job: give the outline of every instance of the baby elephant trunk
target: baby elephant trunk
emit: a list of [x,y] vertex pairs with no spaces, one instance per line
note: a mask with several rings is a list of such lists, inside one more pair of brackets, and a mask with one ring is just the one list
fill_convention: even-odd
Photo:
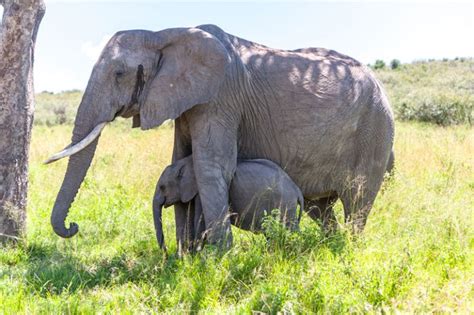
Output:
[[162,219],[162,211],[165,200],[161,195],[154,197],[153,204],[153,210],[154,224],[156,233],[156,237],[159,245],[162,250],[166,251],[166,248],[164,238]]

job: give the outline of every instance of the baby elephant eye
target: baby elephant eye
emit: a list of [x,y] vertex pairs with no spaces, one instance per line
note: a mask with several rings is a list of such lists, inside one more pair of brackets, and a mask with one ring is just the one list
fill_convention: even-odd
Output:
[[165,186],[163,185],[159,185],[159,189],[162,191],[164,191],[165,190]]
[[120,77],[124,75],[124,71],[118,70],[115,72],[115,75],[118,77]]

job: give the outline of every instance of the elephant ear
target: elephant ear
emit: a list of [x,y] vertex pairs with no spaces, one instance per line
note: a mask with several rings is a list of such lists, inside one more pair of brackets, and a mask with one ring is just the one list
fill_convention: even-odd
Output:
[[189,202],[197,195],[198,191],[197,184],[195,176],[193,167],[189,167],[189,165],[185,165],[179,170],[178,175],[179,183],[179,187],[181,194],[180,199],[181,197],[181,202],[185,203]]
[[140,124],[142,129],[146,130],[161,125],[166,119],[176,119],[184,112],[198,104],[208,103],[217,93],[224,79],[226,66],[229,62],[230,58],[226,50],[219,40],[207,32],[193,28],[169,29],[150,34],[151,40],[146,40],[145,44],[156,50],[160,57],[154,78],[147,85],[146,97],[140,107]]

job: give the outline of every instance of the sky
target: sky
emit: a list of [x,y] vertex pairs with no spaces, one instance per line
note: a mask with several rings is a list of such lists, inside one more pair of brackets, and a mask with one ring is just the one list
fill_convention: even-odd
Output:
[[219,26],[229,33],[276,48],[293,49],[304,47],[321,47],[330,48],[351,56],[365,63],[373,63],[377,59],[388,61],[396,58],[404,62],[423,59],[435,59],[474,56],[474,2],[439,2],[431,3],[426,1],[406,2],[284,2],[256,1],[223,2],[213,1],[207,2],[119,1],[62,1],[46,0],[46,14],[41,24],[36,45],[35,70],[35,90],[39,92],[44,90],[56,92],[72,89],[85,89],[92,68],[107,40],[118,30],[141,29],[158,30],[171,27],[194,26],[211,23]]

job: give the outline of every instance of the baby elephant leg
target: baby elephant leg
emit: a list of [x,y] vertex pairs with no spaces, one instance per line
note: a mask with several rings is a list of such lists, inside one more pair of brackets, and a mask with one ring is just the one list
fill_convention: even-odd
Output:
[[281,209],[281,216],[280,220],[288,230],[293,231],[297,231],[299,230],[299,226],[297,217],[297,213],[296,208],[292,207],[285,209]]
[[[301,211],[303,211],[304,205],[304,201],[302,201],[303,197],[299,198],[297,203],[295,200],[290,203],[286,205],[282,205],[280,212],[280,220],[288,230],[293,231],[299,231],[299,225],[301,217]],[[300,204],[300,209],[298,212],[298,204]]]
[[195,250],[198,251],[202,250],[205,240],[205,233],[206,231],[204,217],[202,210],[202,205],[198,194],[194,199],[195,210],[194,223],[195,236],[194,245]]

